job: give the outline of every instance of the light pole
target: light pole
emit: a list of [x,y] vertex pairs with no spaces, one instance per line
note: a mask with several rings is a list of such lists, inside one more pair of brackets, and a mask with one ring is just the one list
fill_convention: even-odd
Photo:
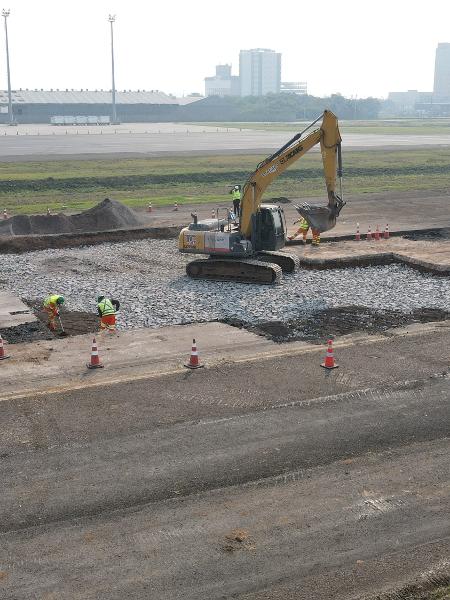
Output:
[[111,37],[111,53],[112,75],[112,124],[118,124],[116,108],[115,91],[115,81],[114,58],[114,42],[113,25],[115,21],[115,15],[110,14],[108,18],[110,23]]
[[6,45],[7,72],[8,94],[8,107],[9,121],[9,125],[16,125],[13,115],[12,106],[11,83],[10,76],[9,53],[8,38],[7,19],[10,14],[10,9],[2,9],[2,15],[4,18],[5,35]]

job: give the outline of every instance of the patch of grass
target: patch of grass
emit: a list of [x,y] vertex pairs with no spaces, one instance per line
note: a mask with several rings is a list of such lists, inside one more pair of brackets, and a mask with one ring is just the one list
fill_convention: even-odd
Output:
[[[0,164],[0,211],[6,208],[9,212],[22,213],[44,212],[48,206],[52,211],[80,211],[90,207],[108,196],[134,207],[146,206],[149,202],[158,205],[230,201],[229,190],[232,185],[243,182],[265,155],[236,154],[223,156],[116,159],[7,163]],[[436,148],[390,151],[358,151],[344,152],[344,187],[347,194],[357,194],[379,192],[402,192],[416,190],[441,190],[450,188],[450,148]],[[316,151],[306,155],[276,180],[265,193],[265,198],[284,196],[294,198],[326,196],[320,153]]]

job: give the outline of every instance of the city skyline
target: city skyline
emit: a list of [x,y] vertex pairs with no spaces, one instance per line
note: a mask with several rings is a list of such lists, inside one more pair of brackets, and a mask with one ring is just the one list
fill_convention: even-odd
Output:
[[[203,93],[205,76],[218,64],[232,64],[234,73],[238,72],[239,52],[242,48],[272,48],[282,54],[282,81],[308,81],[308,93],[318,96],[340,93],[348,97],[387,97],[389,92],[413,89],[432,91],[436,45],[450,41],[447,26],[450,8],[444,0],[430,0],[427,11],[417,4],[401,0],[396,4],[382,0],[377,5],[377,10],[365,17],[359,1],[349,0],[342,6],[326,0],[322,4],[323,17],[314,7],[297,6],[275,11],[270,3],[249,1],[245,4],[230,0],[226,13],[216,17],[210,4],[204,0],[193,0],[189,5],[175,0],[169,5],[146,6],[132,0],[125,5],[118,0],[89,4],[84,0],[60,5],[44,0],[37,5],[29,0],[13,0],[3,7],[12,10],[8,20],[12,89],[110,89],[110,58],[108,14],[115,14],[116,90],[157,89],[176,96]],[[4,39],[2,35],[0,66],[2,77],[0,89],[6,89]],[[233,28],[246,33],[242,40],[232,34]],[[247,31],[245,23],[252,23]],[[407,20],[404,12],[408,6]]]

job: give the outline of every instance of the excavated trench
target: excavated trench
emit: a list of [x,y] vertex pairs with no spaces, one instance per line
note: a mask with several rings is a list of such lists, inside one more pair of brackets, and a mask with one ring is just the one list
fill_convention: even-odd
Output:
[[[260,322],[256,325],[236,318],[221,318],[220,322],[249,331],[278,343],[290,342],[302,340],[317,344],[323,344],[330,338],[358,332],[371,335],[386,334],[390,329],[416,323],[438,322],[450,319],[450,311],[433,308],[420,308],[408,313],[395,310],[375,310],[358,306],[343,306],[319,311],[308,317],[301,317],[284,321],[270,321]],[[0,335],[10,344],[54,339],[60,336],[60,329],[54,334],[47,327],[47,315],[34,301],[28,301],[39,321],[0,330]],[[73,336],[98,332],[99,319],[95,314],[79,311],[62,311],[61,316],[65,332],[69,336]]]
[[279,343],[303,340],[312,343],[322,344],[328,339],[343,335],[359,332],[371,334],[382,334],[393,328],[408,325],[412,323],[422,323],[442,321],[450,319],[450,312],[446,310],[426,308],[416,309],[409,313],[393,310],[375,310],[358,306],[346,306],[319,311],[307,318],[290,319],[285,322],[279,321],[271,321],[259,323],[254,325],[232,318],[223,320],[223,322],[236,327],[245,329]]

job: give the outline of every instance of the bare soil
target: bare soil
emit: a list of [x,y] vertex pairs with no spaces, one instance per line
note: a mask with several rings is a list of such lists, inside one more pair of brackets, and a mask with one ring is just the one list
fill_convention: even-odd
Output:
[[[41,305],[31,300],[23,300],[32,309],[38,320],[34,322],[20,325],[13,327],[0,329],[0,334],[4,340],[11,344],[44,340],[50,340],[60,336],[61,330],[57,321],[58,327],[57,331],[53,332],[48,329],[47,322],[47,313],[43,310]],[[97,332],[99,328],[99,319],[96,314],[77,311],[67,311],[63,309],[60,314],[65,333],[69,336],[79,335]]]
[[413,323],[422,323],[440,321],[450,319],[450,312],[437,309],[417,309],[408,314],[400,311],[379,311],[357,306],[347,306],[320,311],[309,317],[302,317],[284,322],[280,321],[263,322],[256,326],[245,323],[237,319],[226,319],[225,323],[248,330],[279,343],[302,340],[323,345],[330,338],[357,332],[365,332],[371,334],[381,334],[392,328],[404,326]]
[[[357,332],[364,332],[370,334],[382,334],[393,328],[410,324],[442,321],[450,319],[450,311],[430,308],[417,309],[408,314],[398,311],[379,311],[357,306],[348,306],[320,311],[309,317],[301,317],[284,322],[280,321],[263,322],[255,326],[233,318],[222,320],[226,324],[245,329],[279,343],[301,340],[316,344],[324,344],[328,339]],[[24,300],[32,309],[39,321],[0,330],[0,334],[9,344],[53,339],[60,335],[60,327],[55,334],[47,328],[47,315],[40,305],[33,301]],[[68,336],[73,336],[98,332],[99,318],[95,313],[63,310],[61,314],[64,330]]]
[[117,201],[105,198],[102,202],[90,209],[74,215],[67,215],[62,213],[38,215],[16,215],[0,222],[0,234],[5,236],[12,235],[50,235],[54,234],[94,232],[137,227],[142,227],[144,222],[138,213]]
[[[68,336],[71,336],[97,332],[99,328],[99,319],[98,314],[79,311],[71,311],[63,309],[60,314],[64,329]],[[32,309],[38,319],[48,331],[47,324],[47,314],[42,308],[42,306],[34,301],[30,301],[24,300]]]

